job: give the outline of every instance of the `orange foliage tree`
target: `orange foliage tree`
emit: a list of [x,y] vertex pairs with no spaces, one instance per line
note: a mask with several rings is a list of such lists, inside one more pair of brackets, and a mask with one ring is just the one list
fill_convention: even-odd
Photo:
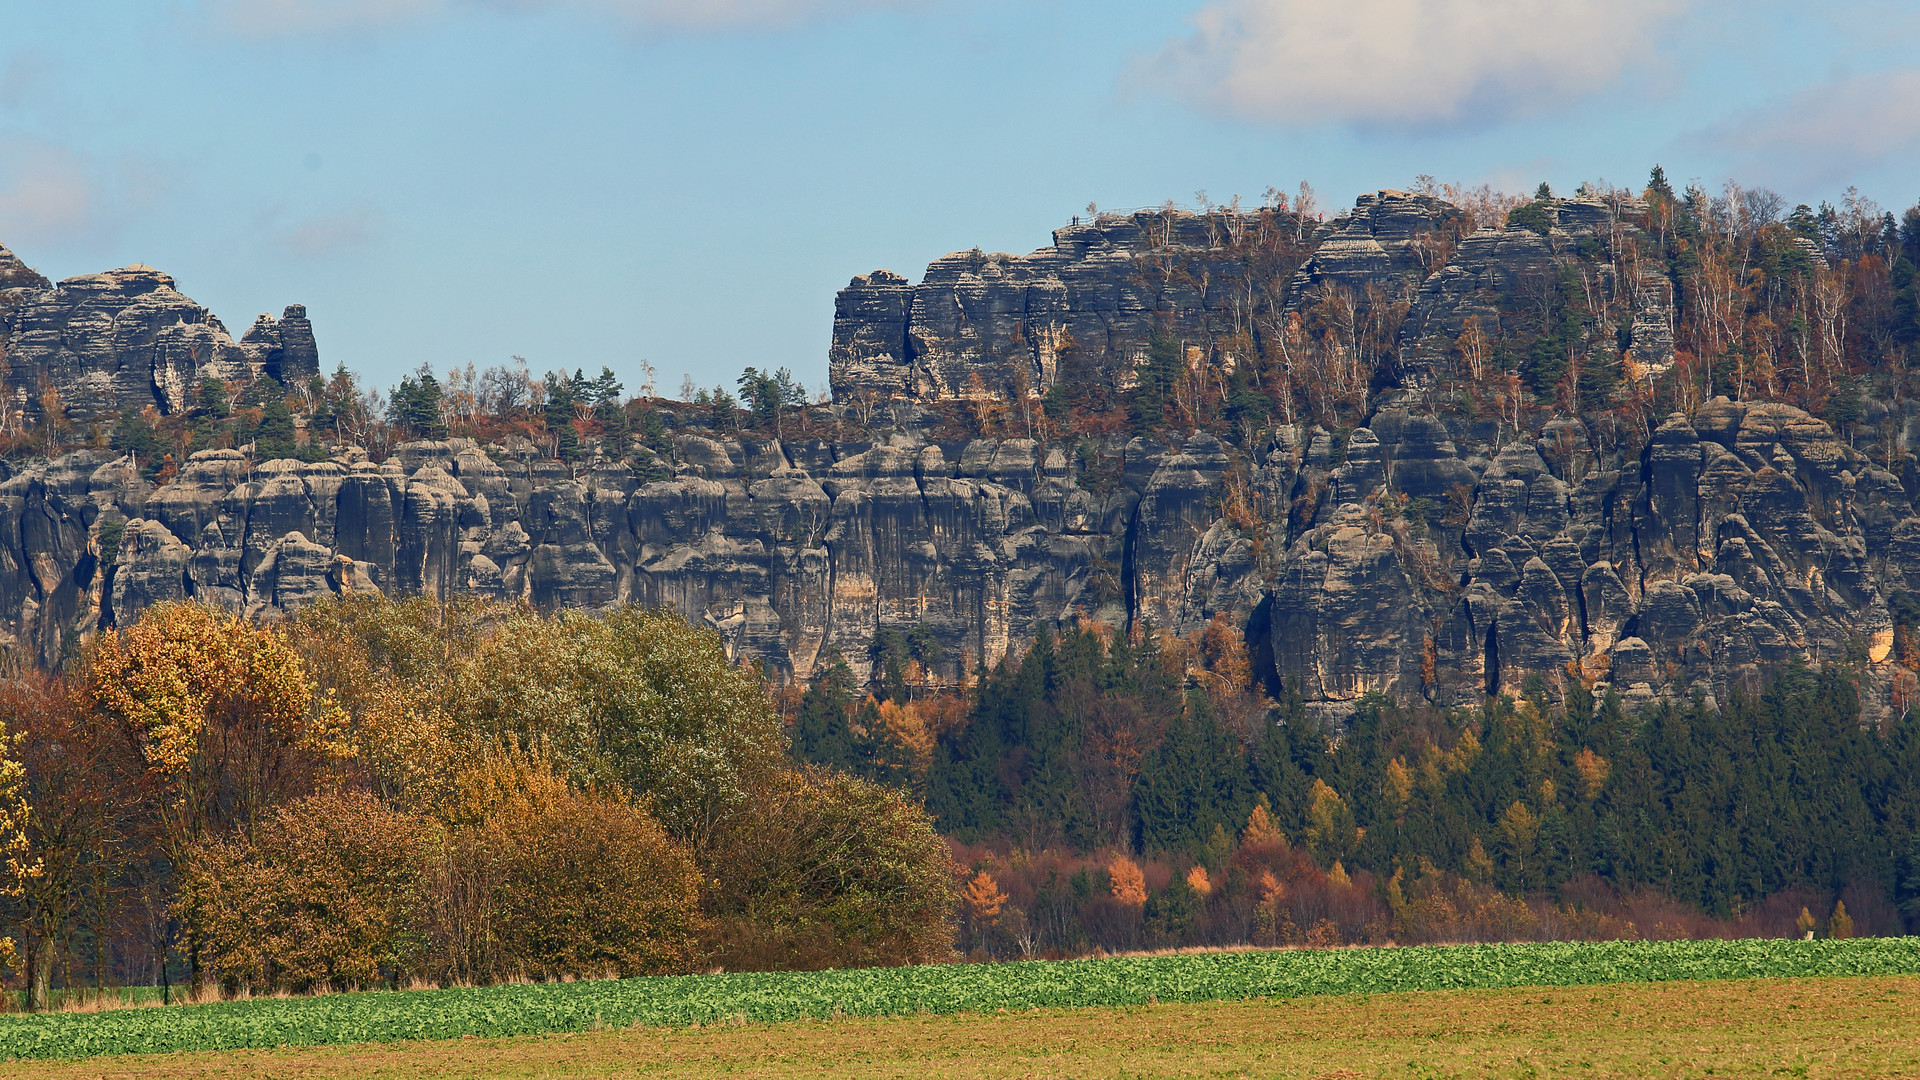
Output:
[[183,873],[173,911],[200,945],[203,962],[229,986],[265,990],[357,989],[391,981],[417,970],[426,948],[421,925],[428,871],[437,862],[440,834],[424,819],[391,810],[367,795],[321,795],[276,810],[242,836],[198,840]]
[[312,691],[302,661],[274,631],[200,604],[170,603],[155,606],[131,627],[98,636],[84,658],[85,692],[93,709],[123,730],[140,755],[151,808],[160,821],[164,852],[180,867],[193,843],[224,828],[256,820],[276,804],[311,790],[325,766],[341,749],[331,741],[339,712]]
[[1139,865],[1131,859],[1123,855],[1115,858],[1109,866],[1110,890],[1114,898],[1123,905],[1133,907],[1144,905],[1147,899],[1147,889],[1143,871]]

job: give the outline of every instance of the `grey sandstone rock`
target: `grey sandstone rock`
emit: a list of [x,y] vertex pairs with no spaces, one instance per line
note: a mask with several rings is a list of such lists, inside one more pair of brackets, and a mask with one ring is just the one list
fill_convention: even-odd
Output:
[[[272,620],[330,594],[481,595],[549,608],[668,604],[719,633],[736,657],[804,678],[836,652],[866,678],[875,631],[926,627],[940,647],[932,673],[948,681],[997,662],[1042,629],[1083,620],[1192,634],[1217,617],[1239,625],[1269,686],[1291,679],[1328,711],[1375,691],[1455,706],[1541,678],[1609,683],[1633,700],[1750,685],[1788,659],[1887,658],[1895,594],[1920,590],[1920,514],[1904,481],[1797,408],[1716,399],[1658,422],[1628,447],[1579,416],[1553,414],[1524,426],[1428,405],[1468,318],[1495,324],[1565,249],[1627,229],[1617,205],[1557,200],[1550,234],[1485,229],[1444,245],[1452,210],[1423,197],[1381,192],[1329,224],[1223,213],[1106,215],[1056,231],[1052,246],[1021,258],[963,252],[937,261],[918,284],[884,272],[857,278],[838,297],[831,359],[838,418],[869,417],[867,434],[786,441],[677,425],[653,468],[602,459],[576,467],[461,439],[401,444],[381,464],[350,448],[328,462],[255,461],[235,450],[196,453],[157,490],[96,453],[26,464],[0,481],[0,633],[9,647],[54,663],[79,635],[130,621],[154,602],[189,597]],[[1308,292],[1336,287],[1409,304],[1396,341],[1401,370],[1349,431],[1283,424],[1222,439],[1206,432],[1069,442],[955,437],[934,412],[939,401],[1049,387],[1067,349],[1123,378],[1158,333],[1199,344],[1210,363],[1231,349],[1249,229],[1305,237],[1268,313],[1298,313]],[[11,356],[29,356],[91,410],[169,399],[206,370],[309,370],[312,330],[294,307],[235,342],[161,274],[139,267],[48,286],[0,248],[0,308]],[[1647,368],[1672,361],[1670,289],[1606,280],[1633,314],[1622,355]]]

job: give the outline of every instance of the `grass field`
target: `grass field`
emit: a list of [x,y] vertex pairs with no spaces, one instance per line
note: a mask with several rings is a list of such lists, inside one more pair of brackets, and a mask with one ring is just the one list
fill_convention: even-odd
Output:
[[1128,1077],[1220,1076],[1341,1078],[1538,1077],[1920,1077],[1920,977],[1731,980],[1326,996],[1232,1002],[712,1025],[698,1028],[647,1028],[511,1038],[215,1052],[0,1064],[0,1080],[122,1077],[143,1080],[231,1077],[443,1078],[704,1077]]
[[876,1017],[1093,1006],[1118,1006],[1437,990],[1777,977],[1846,977],[1920,974],[1920,937],[1819,941],[1774,940],[1565,943],[1213,953],[1007,964],[953,965],[798,973],[712,975],[250,1000],[187,1006],[0,1017],[0,1057],[48,1059],[120,1054],[514,1036],[636,1027],[671,1027],[730,1022],[769,1023],[824,1017]]

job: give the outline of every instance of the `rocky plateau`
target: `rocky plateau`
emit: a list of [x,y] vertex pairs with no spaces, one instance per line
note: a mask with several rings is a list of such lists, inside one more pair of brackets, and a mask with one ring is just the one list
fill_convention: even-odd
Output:
[[[1025,257],[963,252],[934,262],[918,285],[885,270],[857,277],[838,297],[830,367],[837,419],[859,418],[859,439],[782,439],[671,423],[661,479],[607,456],[574,465],[466,440],[403,443],[382,462],[345,447],[327,461],[255,460],[242,450],[201,451],[156,489],[123,460],[88,451],[14,466],[0,485],[0,627],[15,653],[57,664],[86,633],[125,623],[159,600],[193,597],[270,620],[330,593],[485,595],[550,607],[667,604],[719,631],[735,656],[804,679],[835,649],[864,677],[876,629],[927,625],[943,644],[936,675],[949,680],[1022,647],[1040,628],[1083,619],[1190,634],[1219,616],[1244,629],[1257,674],[1270,685],[1293,679],[1329,713],[1371,690],[1454,705],[1540,677],[1614,686],[1632,699],[1751,686],[1774,664],[1847,658],[1884,672],[1894,641],[1893,597],[1920,588],[1920,523],[1909,477],[1887,471],[1810,415],[1784,404],[1713,399],[1623,443],[1577,415],[1549,414],[1523,428],[1430,405],[1427,372],[1470,315],[1499,320],[1504,298],[1598,231],[1621,228],[1617,206],[1560,199],[1552,231],[1480,230],[1438,249],[1432,239],[1455,210],[1433,198],[1380,192],[1328,224],[1181,214],[1109,215],[1055,232],[1053,246]],[[1207,432],[1107,437],[1088,454],[1067,441],[944,437],[934,409],[941,401],[1049,388],[1067,348],[1125,370],[1142,361],[1150,335],[1171,332],[1209,356],[1258,336],[1259,289],[1283,312],[1327,280],[1404,298],[1394,365],[1356,428],[1277,425],[1232,442]],[[49,285],[0,248],[0,312],[10,401],[28,413],[48,382],[78,414],[105,416],[130,405],[180,408],[184,388],[210,368],[296,378],[319,369],[304,308],[259,323],[238,343],[158,272],[138,267]],[[1601,335],[1650,371],[1672,361],[1671,289],[1664,279],[1608,280],[1631,298],[1631,318]],[[1234,231],[1293,228],[1302,256],[1281,281],[1255,280]],[[1230,486],[1250,513],[1226,512]]]

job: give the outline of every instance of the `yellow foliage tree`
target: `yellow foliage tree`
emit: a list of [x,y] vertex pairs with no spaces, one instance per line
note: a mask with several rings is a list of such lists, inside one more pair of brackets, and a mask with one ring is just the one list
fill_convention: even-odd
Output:
[[1112,896],[1123,905],[1137,907],[1144,905],[1147,898],[1146,885],[1143,872],[1137,863],[1125,856],[1116,856],[1109,866],[1110,888]]
[[1351,810],[1338,793],[1322,779],[1315,778],[1310,792],[1306,836],[1309,845],[1320,858],[1332,860],[1348,853],[1357,839],[1357,830]]
[[[5,877],[0,877],[0,896],[15,897],[21,896],[27,883],[41,873],[41,868],[29,849],[28,828],[31,811],[26,795],[27,783],[25,771],[15,753],[16,735],[8,731],[4,719],[0,719],[0,856]],[[17,961],[17,947],[12,937],[0,937],[0,967],[11,968]]]
[[1583,748],[1575,757],[1573,763],[1581,781],[1581,796],[1587,801],[1591,802],[1599,796],[1607,781],[1610,773],[1610,763],[1603,757],[1595,753],[1591,749]]
[[1532,852],[1539,829],[1539,818],[1522,802],[1516,799],[1503,814],[1497,825],[1498,834],[1506,850],[1511,857],[1523,859]]
[[179,865],[194,842],[232,826],[260,819],[271,807],[312,791],[329,763],[352,752],[339,741],[341,714],[328,698],[316,695],[299,657],[275,631],[205,605],[167,602],[148,609],[132,627],[99,635],[85,655],[85,692],[96,713],[119,725],[139,752],[161,829],[164,852]]
[[1413,786],[1413,774],[1401,757],[1395,757],[1388,762],[1383,781],[1383,793],[1386,797],[1390,813],[1397,818],[1404,813],[1411,797]]
[[1493,872],[1493,865],[1479,836],[1473,836],[1465,861],[1466,876],[1473,881],[1483,883],[1491,879]]
[[1207,871],[1203,865],[1195,864],[1186,875],[1186,881],[1189,887],[1199,896],[1206,897],[1212,892],[1213,886]]
[[1000,890],[994,877],[986,871],[982,870],[974,875],[963,894],[970,914],[976,922],[990,923],[997,917],[1008,896]]
[[1274,823],[1263,798],[1261,802],[1256,804],[1250,814],[1246,825],[1242,830],[1240,839],[1242,846],[1256,848],[1285,846],[1287,842],[1285,835]]
[[877,703],[876,710],[885,729],[883,734],[906,751],[915,779],[924,779],[931,764],[938,735],[936,728],[928,723],[928,713],[938,709],[923,702],[909,702],[905,704],[890,700]]
[[1207,670],[1217,677],[1225,690],[1244,691],[1252,685],[1252,668],[1243,633],[1235,626],[1227,613],[1222,611],[1209,621],[1201,636],[1201,655]]
[[1835,939],[1851,938],[1854,934],[1854,926],[1853,921],[1847,912],[1843,901],[1837,901],[1834,909],[1828,921],[1828,936]]

